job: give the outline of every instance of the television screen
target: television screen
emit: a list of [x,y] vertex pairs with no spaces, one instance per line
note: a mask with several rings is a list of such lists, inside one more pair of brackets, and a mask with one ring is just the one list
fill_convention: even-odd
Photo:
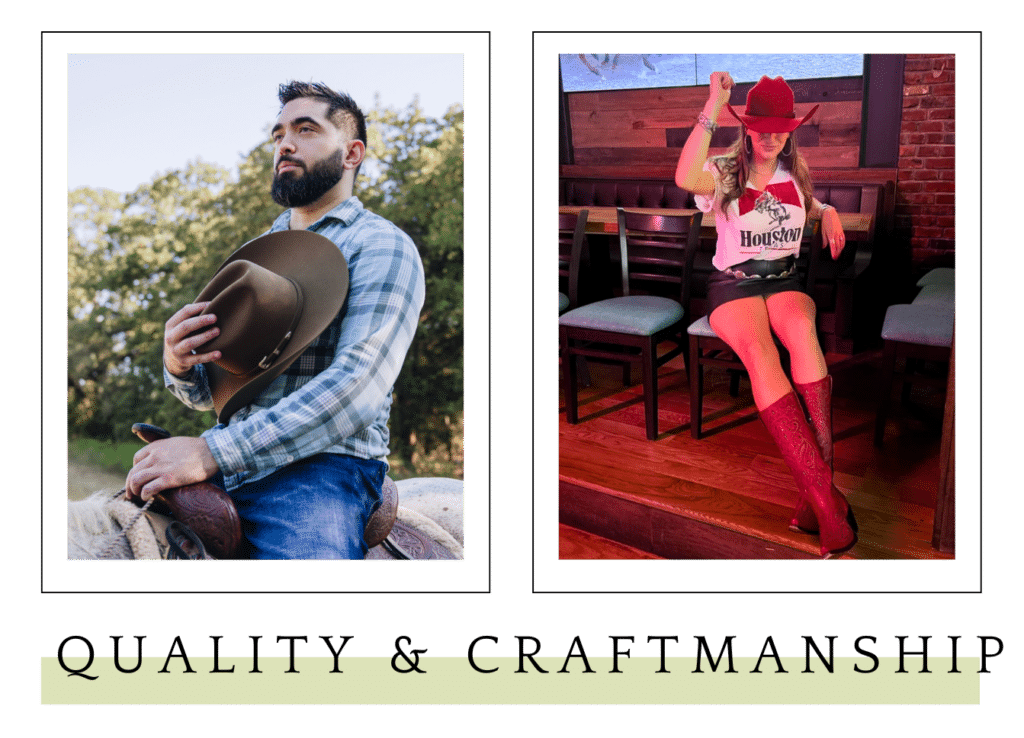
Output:
[[862,76],[864,54],[560,54],[563,87],[566,92],[707,85],[713,71],[728,71],[737,83],[755,82],[763,75],[782,76],[788,80],[799,79]]

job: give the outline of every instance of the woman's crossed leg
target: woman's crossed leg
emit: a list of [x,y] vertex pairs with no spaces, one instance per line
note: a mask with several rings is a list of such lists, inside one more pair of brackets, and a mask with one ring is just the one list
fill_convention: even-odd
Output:
[[715,309],[709,319],[713,329],[732,349],[744,365],[750,375],[755,404],[760,411],[794,390],[782,367],[780,356],[772,335],[776,334],[789,353],[794,382],[803,384],[822,379],[827,370],[815,330],[815,307],[812,299],[802,292],[787,291],[765,297],[757,296],[730,301]]
[[773,338],[769,314],[765,298],[760,295],[731,301],[720,306],[711,313],[709,321],[716,334],[731,347],[750,375],[755,404],[760,411],[790,392],[792,388],[782,368],[779,354]]

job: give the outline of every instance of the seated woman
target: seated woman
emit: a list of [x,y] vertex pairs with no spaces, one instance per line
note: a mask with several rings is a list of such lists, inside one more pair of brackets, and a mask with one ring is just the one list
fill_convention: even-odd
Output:
[[[795,265],[807,216],[821,217],[825,244],[836,258],[846,243],[837,211],[814,200],[808,168],[791,133],[814,114],[816,107],[801,120],[795,116],[793,91],[783,79],[763,77],[749,92],[744,115],[727,105],[734,82],[728,73],[716,72],[711,76],[709,99],[683,149],[676,172],[676,185],[693,193],[699,209],[714,213],[718,237],[713,272],[708,282],[708,309],[711,328],[732,348],[748,370],[758,411],[796,480],[801,499],[791,522],[790,529],[819,534],[823,559],[851,549],[857,540],[857,525],[851,508],[832,481],[831,381],[815,329],[815,304],[797,280]],[[710,140],[723,105],[742,123],[738,140],[725,155],[708,160]],[[785,374],[772,336],[773,331],[791,355],[792,385]]]

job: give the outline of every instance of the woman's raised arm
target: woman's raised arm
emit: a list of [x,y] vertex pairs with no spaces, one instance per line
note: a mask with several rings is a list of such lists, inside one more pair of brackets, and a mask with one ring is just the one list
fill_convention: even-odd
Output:
[[675,175],[676,185],[696,195],[709,196],[714,194],[715,186],[713,176],[702,169],[707,160],[712,133],[717,126],[717,120],[720,112],[729,99],[731,90],[735,83],[727,72],[715,72],[711,74],[709,97],[697,122],[683,147]]

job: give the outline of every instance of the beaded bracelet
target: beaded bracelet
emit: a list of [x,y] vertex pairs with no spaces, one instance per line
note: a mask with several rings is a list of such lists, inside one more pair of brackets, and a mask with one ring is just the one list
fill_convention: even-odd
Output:
[[719,127],[718,124],[710,120],[702,110],[698,116],[697,122],[708,132],[713,134],[715,130]]

